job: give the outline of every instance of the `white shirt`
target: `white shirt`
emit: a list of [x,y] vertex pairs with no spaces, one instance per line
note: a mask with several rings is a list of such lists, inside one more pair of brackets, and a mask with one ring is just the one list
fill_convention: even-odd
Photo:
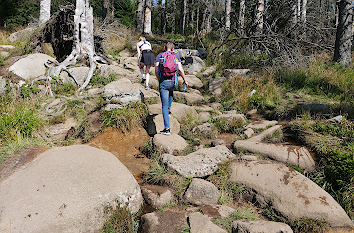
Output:
[[152,50],[151,44],[147,41],[146,40],[144,44],[144,41],[139,41],[137,44],[138,48],[140,48],[140,51],[147,50]]

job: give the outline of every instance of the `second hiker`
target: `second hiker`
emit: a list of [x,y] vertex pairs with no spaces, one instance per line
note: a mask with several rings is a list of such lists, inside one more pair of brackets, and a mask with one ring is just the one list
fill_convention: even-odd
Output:
[[146,81],[145,82],[145,88],[149,90],[149,80],[150,76],[149,72],[151,67],[154,63],[154,54],[153,54],[151,45],[145,38],[145,37],[140,36],[139,41],[136,46],[137,47],[138,59],[139,66],[142,76],[142,82]]
[[165,52],[161,53],[157,56],[155,67],[155,74],[159,81],[159,88],[160,96],[162,104],[162,112],[164,123],[164,129],[159,133],[166,135],[170,135],[170,125],[169,116],[173,99],[173,91],[175,87],[178,84],[177,71],[179,71],[183,79],[185,84],[187,85],[187,83],[181,61],[178,55],[174,53],[174,43],[168,42],[165,47]]

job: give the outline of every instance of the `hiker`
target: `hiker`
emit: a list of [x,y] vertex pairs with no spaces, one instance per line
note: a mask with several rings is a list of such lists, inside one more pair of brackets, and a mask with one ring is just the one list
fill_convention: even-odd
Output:
[[178,55],[174,51],[174,43],[168,42],[165,46],[165,52],[161,53],[157,56],[155,67],[155,74],[159,81],[159,88],[160,96],[162,104],[162,111],[164,123],[164,129],[159,134],[170,135],[170,127],[169,116],[173,99],[173,92],[174,88],[178,85],[177,71],[179,71],[184,81],[184,85],[188,85],[185,76],[181,61]]
[[146,41],[145,37],[141,36],[138,41],[136,47],[137,47],[138,59],[138,63],[142,77],[142,84],[145,80],[145,89],[149,89],[149,80],[150,76],[149,72],[152,65],[153,67],[154,63],[154,53],[153,55],[151,44],[147,41]]

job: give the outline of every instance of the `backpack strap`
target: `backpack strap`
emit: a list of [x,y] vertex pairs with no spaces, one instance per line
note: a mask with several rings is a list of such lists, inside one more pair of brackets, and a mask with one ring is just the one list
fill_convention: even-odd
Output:
[[145,41],[143,41],[143,45],[142,43],[139,47],[140,50],[141,48],[144,44],[149,44]]

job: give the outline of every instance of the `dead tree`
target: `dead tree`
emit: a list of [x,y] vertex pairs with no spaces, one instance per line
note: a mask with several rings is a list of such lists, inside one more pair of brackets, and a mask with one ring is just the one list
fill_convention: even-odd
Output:
[[257,34],[262,34],[263,30],[264,22],[264,17],[263,19],[264,13],[265,6],[264,8],[264,6],[265,0],[258,0],[258,4],[256,18],[256,22],[257,26],[256,31]]
[[302,23],[306,23],[307,15],[307,0],[302,0],[303,2],[302,1],[302,6],[301,19]]
[[240,3],[239,20],[239,27],[241,35],[245,34],[244,33],[245,23],[245,8],[246,10],[245,4],[245,0],[241,0]]
[[145,9],[144,26],[144,34],[151,34],[151,12],[152,0],[145,0]]
[[136,20],[137,26],[136,31],[139,33],[143,33],[144,27],[144,1],[142,0],[138,0],[137,3],[137,13]]
[[231,0],[226,0],[225,3],[225,26],[226,30],[230,30],[231,26],[230,16],[231,12]]
[[351,60],[352,33],[353,8],[351,0],[340,0],[338,3],[338,11],[339,9],[338,17],[339,19],[337,28],[335,45],[334,56],[333,61],[337,62],[347,67],[349,67]]
[[183,36],[184,34],[185,27],[186,21],[187,5],[187,0],[182,0],[181,15],[180,28],[180,32]]
[[50,18],[51,4],[51,0],[41,0],[40,3],[40,14],[39,23],[42,24],[46,23]]
[[93,10],[89,4],[89,0],[77,0],[76,5],[74,19],[73,41],[73,45],[71,54],[63,61],[57,66],[49,67],[48,71],[46,75],[47,89],[47,93],[51,96],[53,96],[51,88],[51,83],[52,77],[59,77],[61,71],[66,69],[70,65],[76,64],[78,58],[88,57],[90,65],[89,73],[85,81],[82,85],[78,90],[79,92],[85,89],[89,83],[96,67],[97,61],[101,58],[95,55],[95,50],[93,26]]

